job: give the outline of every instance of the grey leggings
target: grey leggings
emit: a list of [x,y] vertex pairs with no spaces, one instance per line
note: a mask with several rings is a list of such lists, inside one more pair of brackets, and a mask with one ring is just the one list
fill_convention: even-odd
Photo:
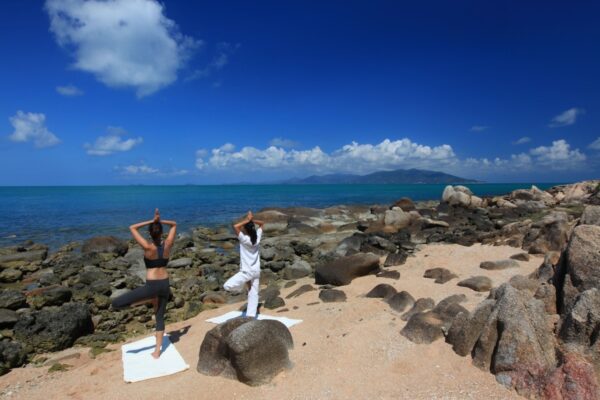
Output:
[[170,290],[169,279],[153,280],[147,280],[145,285],[137,288],[114,299],[111,306],[115,309],[120,309],[128,307],[132,304],[140,301],[158,298],[158,308],[155,315],[156,317],[156,331],[164,331],[165,327],[164,320],[164,315],[166,310],[166,306],[170,296]]

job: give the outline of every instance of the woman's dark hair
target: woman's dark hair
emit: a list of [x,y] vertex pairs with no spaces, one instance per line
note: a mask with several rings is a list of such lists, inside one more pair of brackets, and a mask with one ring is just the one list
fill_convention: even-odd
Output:
[[159,246],[161,242],[163,232],[163,228],[161,223],[159,222],[152,222],[154,223],[150,224],[148,229],[151,237],[153,241],[156,246]]
[[255,245],[257,240],[257,234],[256,230],[255,225],[251,220],[244,225],[244,229],[246,233],[250,238],[253,245]]

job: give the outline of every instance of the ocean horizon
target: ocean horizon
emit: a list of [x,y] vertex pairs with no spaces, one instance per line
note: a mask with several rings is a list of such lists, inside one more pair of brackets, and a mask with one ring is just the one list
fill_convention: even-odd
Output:
[[[337,205],[363,205],[388,204],[402,197],[408,197],[416,201],[439,200],[446,184],[341,184],[337,185],[313,184],[233,184],[203,185],[188,184],[184,185],[118,185],[94,186],[0,186],[0,217],[4,221],[0,228],[0,246],[17,245],[29,240],[47,245],[55,249],[69,242],[80,241],[98,235],[112,235],[122,238],[129,238],[128,226],[136,222],[151,219],[154,209],[158,207],[163,218],[177,220],[179,233],[188,232],[196,226],[211,226],[228,224],[248,210],[257,211],[264,208],[300,206],[322,208]],[[525,183],[480,183],[464,184],[479,196],[503,195],[515,189],[530,188],[532,184],[545,189],[562,183],[529,182]]]

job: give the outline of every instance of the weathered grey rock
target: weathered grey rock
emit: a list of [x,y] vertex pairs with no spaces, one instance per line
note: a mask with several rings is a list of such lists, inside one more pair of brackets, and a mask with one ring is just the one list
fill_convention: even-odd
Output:
[[384,262],[384,267],[397,266],[402,265],[406,262],[407,256],[407,254],[403,251],[401,251],[397,253],[389,253],[386,258]]
[[540,221],[535,223],[532,227],[537,229],[538,234],[533,241],[527,240],[524,244],[524,248],[528,246],[530,254],[544,254],[550,251],[562,251],[566,247],[569,236],[571,230],[571,226],[568,215],[564,212],[560,211],[555,211],[543,217]]
[[110,253],[122,256],[126,254],[128,250],[128,244],[124,241],[117,238],[113,236],[101,236],[97,237],[91,238],[85,241],[82,247],[82,253]]
[[563,310],[569,310],[575,299],[578,294],[592,288],[600,288],[600,226],[592,225],[580,225],[574,229],[573,233],[569,242],[567,250],[566,273],[563,289]]
[[69,303],[57,309],[45,309],[22,315],[14,327],[15,338],[19,341],[30,351],[38,353],[61,350],[72,346],[76,339],[79,337],[93,332],[93,325],[90,312],[87,305],[80,303]]
[[197,370],[204,374],[213,376],[220,375],[228,377],[235,377],[242,382],[252,386],[268,383],[272,378],[284,369],[290,366],[288,351],[293,347],[292,337],[288,329],[280,321],[264,320],[256,320],[248,318],[238,318],[226,322],[214,328],[207,333],[201,345]]
[[139,265],[137,264],[143,263],[144,251],[142,248],[138,247],[133,247],[132,249],[131,247],[123,257],[129,264],[130,266],[135,265]]
[[167,268],[184,268],[192,265],[192,259],[187,257],[182,257],[184,258],[180,258],[172,260],[167,264]]
[[9,372],[11,368],[16,368],[22,366],[26,361],[27,355],[20,343],[12,341],[0,341],[0,375],[3,375]]
[[0,329],[12,328],[17,321],[18,319],[18,315],[14,310],[4,309],[0,309]]
[[455,192],[454,188],[450,185],[447,185],[444,190],[442,194],[442,201],[445,202],[449,202],[451,195]]
[[24,274],[20,270],[12,268],[8,268],[3,270],[0,272],[0,282],[10,283],[18,281],[22,276]]
[[465,356],[471,353],[490,315],[495,304],[495,300],[483,300],[472,313],[464,313],[458,314],[451,324],[446,340],[452,346],[454,351],[461,356]]
[[492,287],[492,283],[491,279],[485,276],[473,276],[475,277],[468,278],[457,283],[457,285],[462,287],[466,287],[478,292],[482,292],[489,291]]
[[0,256],[0,268],[7,268],[16,267],[17,265],[24,264],[34,263],[43,261],[47,256],[47,249],[43,249],[39,250],[35,250],[19,252],[14,253]]
[[298,297],[303,294],[311,291],[315,291],[316,290],[313,286],[309,284],[305,284],[290,293],[286,296],[286,299],[290,299],[293,298]]
[[434,300],[430,298],[420,298],[414,302],[412,308],[401,316],[402,320],[406,321],[416,314],[430,310],[435,306]]
[[415,299],[409,293],[405,291],[400,292],[393,295],[389,298],[387,300],[388,305],[395,311],[399,313],[403,312],[406,308],[411,307],[415,304]]
[[289,280],[298,279],[307,276],[312,272],[312,268],[310,264],[304,260],[298,259],[292,264],[285,267],[283,271],[283,275],[285,279]]
[[31,306],[35,308],[40,309],[47,306],[59,306],[65,303],[70,301],[72,297],[72,292],[69,288],[61,286],[56,287],[44,288],[35,291],[29,298],[29,302]]
[[397,290],[392,286],[388,284],[379,284],[366,294],[366,297],[371,298],[379,298],[388,299],[397,293]]
[[346,300],[346,295],[343,291],[335,289],[324,289],[320,291],[319,295],[319,299],[326,303],[333,302],[345,302]]
[[585,208],[580,220],[580,224],[595,225],[600,225],[600,205],[589,205],[585,207]]
[[260,295],[260,299],[263,303],[264,307],[270,309],[274,309],[285,305],[284,300],[279,296],[280,292],[279,287],[271,286],[261,291]]
[[318,285],[326,284],[330,284],[338,286],[349,284],[354,278],[366,275],[379,269],[379,257],[370,253],[359,253],[354,255],[343,257],[317,267],[315,273],[315,280]]
[[443,284],[453,279],[458,277],[457,275],[445,268],[433,268],[425,271],[423,277],[431,279],[434,279],[434,283]]
[[456,191],[448,198],[448,203],[453,206],[469,207],[469,206],[471,202],[471,196],[465,193]]
[[483,262],[480,264],[480,268],[488,270],[501,270],[511,268],[519,268],[520,266],[518,262],[513,259],[504,259],[506,260],[488,261]]
[[342,240],[335,250],[335,254],[339,256],[348,256],[354,254],[359,253],[362,245],[366,238],[364,234],[360,233],[349,237]]
[[403,197],[395,202],[393,206],[393,207],[397,207],[402,209],[403,211],[407,212],[412,211],[416,209],[414,202],[409,198],[407,197]]
[[4,289],[0,291],[0,308],[4,308],[14,310],[27,306],[26,302],[26,298],[20,291],[12,289]]
[[449,228],[450,226],[448,222],[439,220],[435,220],[428,218],[423,218],[419,221],[421,221],[421,225],[423,229],[434,228]]
[[426,312],[419,312],[411,316],[400,333],[413,342],[419,344],[423,343],[428,344],[442,337],[443,335],[443,330],[444,322],[440,317],[440,316],[432,311]]
[[[564,319],[561,325],[559,336],[565,343],[573,344],[581,347],[585,352],[594,353],[594,344],[598,351],[600,347],[597,341],[600,330],[600,291],[597,287],[581,292],[575,299],[573,305],[569,311],[564,315]],[[595,356],[600,360],[600,353]]]
[[403,211],[400,207],[395,207],[391,210],[386,210],[385,212],[384,221],[385,225],[389,226],[393,226],[394,228],[401,229],[407,227],[411,222],[411,218],[410,214]]

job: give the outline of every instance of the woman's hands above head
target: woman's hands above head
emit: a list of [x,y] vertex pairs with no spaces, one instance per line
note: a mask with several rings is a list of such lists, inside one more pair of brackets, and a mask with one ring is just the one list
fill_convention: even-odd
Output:
[[155,210],[153,222],[159,222],[160,220],[160,213],[158,208],[155,209]]
[[252,211],[248,211],[247,216],[247,218],[249,222],[253,220],[253,216]]

